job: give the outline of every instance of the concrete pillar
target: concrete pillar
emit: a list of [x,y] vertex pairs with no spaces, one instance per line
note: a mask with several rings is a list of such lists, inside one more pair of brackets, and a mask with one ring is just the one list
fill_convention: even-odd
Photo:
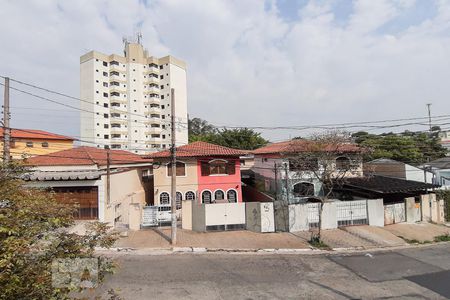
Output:
[[337,207],[335,202],[327,202],[323,204],[322,218],[321,223],[321,228],[324,229],[335,229],[338,227],[337,224]]
[[384,227],[384,208],[383,199],[368,199],[367,202],[367,206],[369,225],[372,226]]
[[406,222],[410,223],[414,223],[417,221],[416,218],[416,209],[415,198],[413,197],[408,197],[410,198],[405,198],[405,204],[406,212],[405,210],[406,218]]
[[186,201],[182,201],[182,209],[181,213],[182,217],[182,229],[192,230],[192,207],[193,201],[191,200],[184,200]]
[[289,215],[289,232],[302,231],[309,230],[308,217],[308,209],[306,204],[297,204],[293,205],[289,205],[288,209]]
[[425,194],[420,196],[421,203],[422,217],[422,221],[427,222],[433,221],[432,220],[432,204],[430,200],[429,194]]
[[249,202],[245,203],[246,207],[246,228],[251,231],[258,232],[275,232],[274,209],[272,202]]

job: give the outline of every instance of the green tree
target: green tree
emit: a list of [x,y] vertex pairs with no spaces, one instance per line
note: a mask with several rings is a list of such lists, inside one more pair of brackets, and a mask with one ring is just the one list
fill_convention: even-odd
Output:
[[86,235],[79,235],[68,231],[69,227],[73,225],[74,221],[72,217],[75,208],[66,205],[58,204],[51,193],[25,187],[23,181],[19,179],[27,170],[18,165],[13,164],[6,166],[0,164],[0,284],[1,288],[0,299],[68,299],[70,291],[81,290],[75,286],[59,288],[52,286],[52,262],[56,259],[89,258],[98,258],[99,280],[103,279],[105,274],[112,271],[112,262],[105,258],[94,255],[94,247],[110,247],[118,237],[115,233],[110,231],[106,224],[97,222],[91,224]]
[[354,133],[352,136],[358,145],[371,149],[365,156],[365,160],[371,160],[379,158],[388,158],[412,164],[419,164],[439,158],[444,157],[447,152],[439,142],[438,133],[434,132],[430,133],[406,131],[400,134],[386,133],[378,135],[361,132]]
[[191,124],[189,132],[189,142],[199,141],[203,141],[227,147],[239,149],[252,150],[265,145],[269,142],[260,136],[261,134],[251,129],[246,128],[230,129],[226,129],[219,130],[202,119],[196,118],[189,122]]

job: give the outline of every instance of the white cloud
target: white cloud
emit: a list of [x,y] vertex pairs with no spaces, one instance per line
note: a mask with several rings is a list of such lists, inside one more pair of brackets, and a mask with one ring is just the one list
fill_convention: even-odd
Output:
[[[189,111],[191,116],[198,116],[216,124],[279,126],[328,123],[407,117],[425,115],[425,103],[433,102],[433,110],[448,114],[446,100],[450,91],[447,81],[450,76],[449,48],[450,6],[447,1],[436,2],[438,14],[418,24],[412,23],[400,32],[391,33],[380,30],[386,23],[393,22],[407,9],[414,9],[415,1],[355,1],[351,15],[344,23],[337,22],[332,2],[312,1],[299,11],[299,20],[286,20],[280,14],[275,1],[265,3],[259,0],[233,1],[167,0],[142,2],[138,1],[105,1],[3,1],[0,11],[1,28],[0,73],[75,95],[79,93],[79,56],[92,49],[108,53],[122,53],[121,37],[140,29],[144,34],[144,44],[154,55],[161,56],[169,53],[185,60],[188,65]],[[78,120],[74,112],[66,119],[41,116],[50,112],[37,111],[27,116],[23,110],[15,110],[13,114],[13,125],[20,127],[35,127],[74,135],[78,134]],[[13,100],[19,106],[58,107],[15,94]],[[267,131],[265,135],[276,140],[302,133]],[[69,99],[57,99],[73,104]]]

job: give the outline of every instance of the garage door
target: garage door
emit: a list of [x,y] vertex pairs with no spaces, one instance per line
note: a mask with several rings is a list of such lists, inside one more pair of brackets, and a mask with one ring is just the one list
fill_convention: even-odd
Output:
[[74,215],[75,219],[87,220],[98,219],[98,188],[94,186],[92,187],[57,187],[53,188],[55,195],[56,200],[60,203],[72,205],[76,205],[76,211]]

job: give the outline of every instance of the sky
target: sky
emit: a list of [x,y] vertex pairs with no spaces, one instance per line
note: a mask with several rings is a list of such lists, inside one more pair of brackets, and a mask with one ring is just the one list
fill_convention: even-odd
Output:
[[[432,116],[450,114],[450,0],[332,0],[328,1],[304,0],[154,0],[100,1],[0,0],[0,75],[5,76],[79,97],[79,57],[88,51],[95,50],[108,54],[123,53],[122,37],[142,32],[144,46],[152,55],[160,57],[170,54],[187,62],[188,108],[190,118],[199,117],[219,126],[262,126],[269,127],[340,123],[420,117],[427,116],[426,103],[431,103]],[[73,136],[79,136],[79,113],[75,110],[26,95],[11,90],[12,127],[40,129]],[[262,130],[263,136],[274,141],[307,134],[304,130]],[[25,87],[13,82],[11,86],[75,106],[80,106],[76,100]],[[416,125],[414,129],[427,130],[425,125]],[[408,129],[403,127],[385,131]]]

